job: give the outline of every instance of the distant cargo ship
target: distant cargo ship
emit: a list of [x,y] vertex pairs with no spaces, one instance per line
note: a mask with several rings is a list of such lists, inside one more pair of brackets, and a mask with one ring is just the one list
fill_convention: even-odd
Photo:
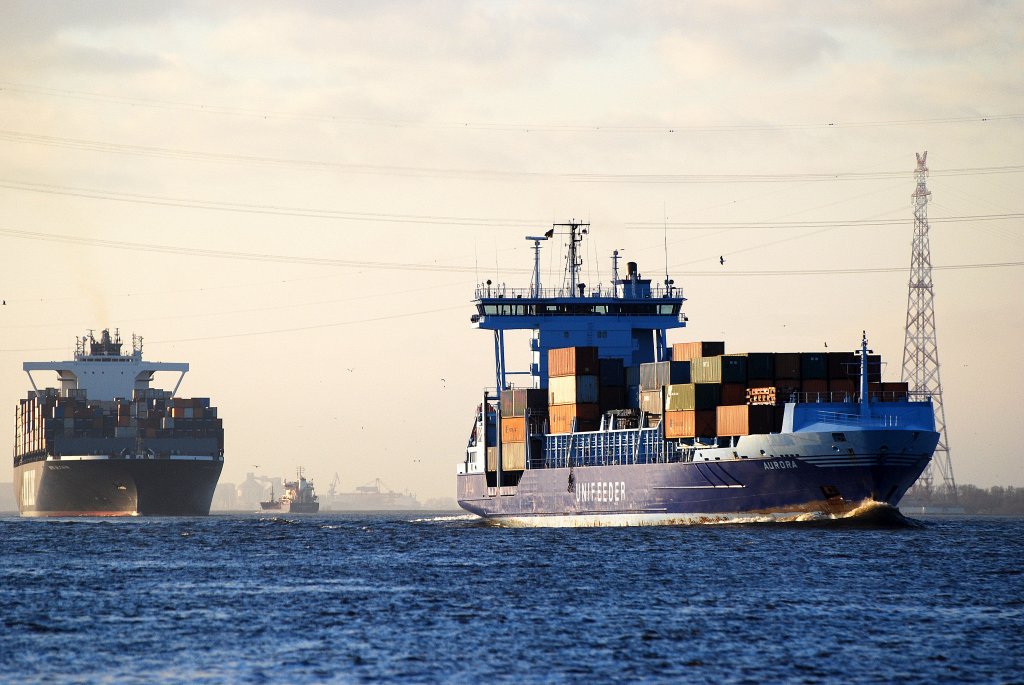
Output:
[[272,489],[270,500],[260,502],[262,511],[279,511],[283,513],[318,513],[320,505],[318,496],[314,492],[313,483],[304,477],[301,467],[297,473],[296,481],[285,481],[284,485],[285,491],[281,498],[275,500]]
[[[868,350],[866,334],[857,352],[753,353],[727,354],[723,342],[696,341],[667,345],[667,330],[686,326],[682,292],[667,275],[662,286],[642,277],[633,261],[620,279],[618,253],[613,253],[611,287],[588,287],[580,281],[580,245],[590,226],[574,221],[557,225],[543,236],[530,236],[535,254],[532,286],[518,289],[487,282],[477,287],[472,325],[493,332],[496,389],[483,391],[465,454],[457,469],[457,498],[462,508],[489,519],[520,525],[637,525],[724,521],[763,516],[785,518],[810,514],[843,515],[870,501],[895,506],[929,463],[938,440],[930,397],[908,395],[906,383],[881,383],[881,359]],[[558,289],[540,287],[539,246],[561,229],[568,248],[564,282]],[[506,370],[504,331],[529,330],[532,361],[527,372]],[[512,372],[527,377],[527,387],[514,387],[508,382]]]
[[[222,420],[208,398],[182,398],[175,395],[189,367],[187,363],[148,362],[142,359],[142,339],[133,337],[131,354],[122,354],[120,336],[103,329],[98,341],[92,333],[78,340],[73,361],[23,363],[33,389],[18,405],[14,451],[14,493],[21,516],[207,515],[223,465],[224,439]],[[149,387],[157,371],[181,373],[172,392]],[[37,388],[32,371],[56,371],[61,388]]]
[[337,475],[327,494],[323,499],[325,509],[336,511],[376,511],[409,510],[421,509],[423,507],[413,494],[396,492],[387,488],[380,479],[375,479],[372,483],[358,487],[352,492],[337,492],[336,487],[338,482]]

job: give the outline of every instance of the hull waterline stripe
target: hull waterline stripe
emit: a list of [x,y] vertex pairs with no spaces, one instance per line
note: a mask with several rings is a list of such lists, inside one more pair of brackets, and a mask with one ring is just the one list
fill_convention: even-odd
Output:
[[747,487],[744,485],[693,485],[689,486],[653,486],[652,489],[657,490],[696,489],[715,489],[736,488],[741,489]]

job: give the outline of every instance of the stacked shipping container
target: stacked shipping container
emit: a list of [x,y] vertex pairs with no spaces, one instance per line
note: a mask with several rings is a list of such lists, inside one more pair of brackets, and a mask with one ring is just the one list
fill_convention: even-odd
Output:
[[[860,360],[854,352],[757,353],[725,354],[724,343],[703,341],[673,344],[672,360],[624,368],[620,359],[598,360],[596,347],[563,348],[549,351],[548,403],[551,433],[597,430],[602,413],[616,409],[639,408],[648,418],[648,426],[664,420],[666,438],[714,438],[780,431],[783,412],[781,407],[796,393],[805,393],[805,401],[854,401],[859,388]],[[907,399],[906,383],[881,383],[881,358],[876,355],[868,355],[869,392],[872,400],[891,401]],[[519,437],[518,426],[503,432],[503,443]]]
[[134,399],[88,400],[82,390],[69,390],[62,396],[56,389],[48,388],[38,396],[33,392],[18,403],[15,447],[16,457],[37,453],[55,454],[56,438],[131,438],[135,439],[176,438],[216,438],[218,449],[223,450],[223,426],[208,398],[172,398],[169,392],[158,390],[136,391]]
[[[527,436],[538,436],[543,434],[547,420],[548,395],[544,390],[534,389],[509,389],[501,392],[501,437],[502,471],[515,471],[525,469],[527,456]],[[489,447],[487,451],[487,471],[497,471],[497,448]],[[531,451],[540,449],[537,438],[532,438]]]
[[572,347],[548,350],[548,393],[550,433],[554,434],[595,430],[599,427],[601,412],[599,401],[599,382],[601,367],[596,347]]

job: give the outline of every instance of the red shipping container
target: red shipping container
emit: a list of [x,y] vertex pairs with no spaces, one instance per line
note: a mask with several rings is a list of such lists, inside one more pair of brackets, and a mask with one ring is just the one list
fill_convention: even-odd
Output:
[[600,406],[603,410],[624,409],[628,407],[626,396],[626,388],[615,386],[601,386],[599,393]]
[[739,383],[721,383],[720,402],[721,405],[739,405],[747,403],[747,386]]
[[[868,355],[868,377],[869,383],[880,383],[882,374],[882,361],[880,355]],[[859,369],[858,371],[858,379],[859,377]]]
[[775,375],[776,379],[799,380],[801,377],[800,353],[776,353],[775,358]]
[[833,379],[828,382],[828,388],[830,392],[834,394],[839,393],[853,394],[858,392],[858,383],[851,379]]
[[828,392],[828,382],[823,379],[806,379],[801,382],[801,392],[806,393],[812,393],[823,394]]
[[908,382],[882,382],[882,390],[886,401],[905,401],[908,396]]
[[679,410],[665,413],[665,438],[683,438],[710,437],[716,435],[716,410]]
[[841,380],[854,379],[860,376],[860,365],[859,358],[852,352],[828,352],[827,357],[828,375],[831,380]]

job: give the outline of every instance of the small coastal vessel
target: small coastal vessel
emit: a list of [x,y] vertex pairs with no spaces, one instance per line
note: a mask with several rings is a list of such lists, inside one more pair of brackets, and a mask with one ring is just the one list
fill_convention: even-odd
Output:
[[314,486],[312,482],[304,477],[301,466],[297,472],[297,477],[295,481],[284,481],[285,493],[279,498],[275,500],[272,487],[270,500],[260,502],[262,511],[279,511],[283,513],[318,513],[320,505],[318,496],[314,493]]

